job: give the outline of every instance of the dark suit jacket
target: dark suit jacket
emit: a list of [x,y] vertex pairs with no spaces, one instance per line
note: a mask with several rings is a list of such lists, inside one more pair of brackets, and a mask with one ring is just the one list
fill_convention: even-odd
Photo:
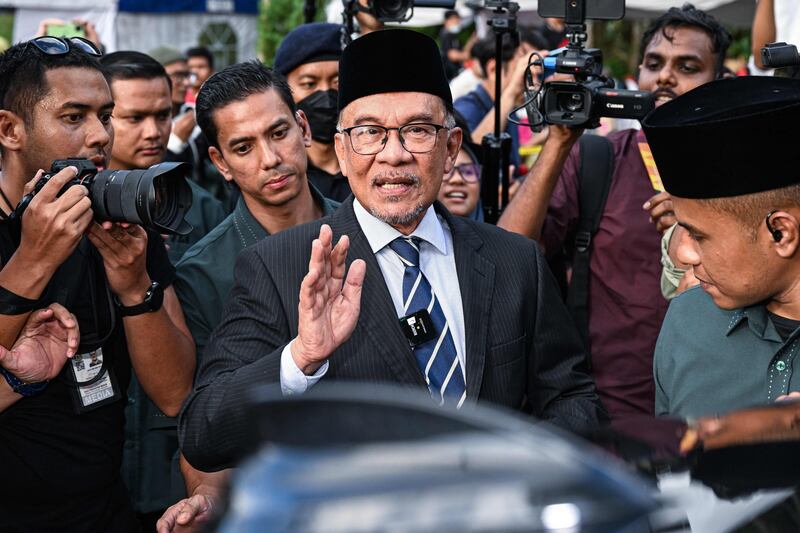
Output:
[[[351,337],[331,355],[329,369],[323,380],[390,382],[426,390],[425,382],[402,330],[379,266],[356,219],[351,196],[332,216],[278,233],[243,251],[236,262],[235,282],[222,319],[198,365],[195,388],[181,413],[179,429],[183,453],[195,467],[209,471],[231,466],[240,458],[254,425],[242,408],[251,385],[280,382],[281,350],[297,335],[299,288],[309,266],[311,244],[323,222],[331,226],[335,241],[345,233],[351,240],[347,263],[361,257],[367,264],[358,323]],[[573,430],[587,429],[604,417],[592,379],[585,373],[585,359],[580,340],[537,245],[531,240],[485,224],[453,216],[437,205],[452,230],[455,259],[465,317],[467,401],[485,401],[528,411],[541,418]]]

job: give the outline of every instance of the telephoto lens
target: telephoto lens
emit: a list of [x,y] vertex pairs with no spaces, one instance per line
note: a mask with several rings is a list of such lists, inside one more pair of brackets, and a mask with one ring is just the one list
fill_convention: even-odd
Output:
[[63,187],[58,196],[62,195],[67,189],[75,185],[83,185],[88,189],[95,221],[108,221],[138,224],[147,229],[164,234],[186,235],[192,231],[192,226],[184,219],[192,204],[192,191],[185,178],[190,168],[186,163],[173,162],[156,164],[147,169],[97,171],[95,165],[89,160],[81,157],[53,161],[50,171],[41,177],[32,191],[25,196],[12,214],[12,219],[21,221],[22,215],[33,197],[53,175],[70,166],[78,170],[77,176]]
[[123,170],[106,170],[96,173],[89,188],[92,204],[96,219],[140,224],[144,227],[161,233],[187,235],[193,228],[184,218],[192,203],[192,192],[185,178],[189,168],[187,164],[170,162],[156,164],[147,169]]

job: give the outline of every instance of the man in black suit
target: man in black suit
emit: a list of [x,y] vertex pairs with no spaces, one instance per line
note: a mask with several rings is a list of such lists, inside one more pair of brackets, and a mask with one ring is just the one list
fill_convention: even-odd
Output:
[[[269,237],[241,254],[236,267],[236,285],[230,295],[223,318],[199,366],[195,389],[183,410],[180,425],[183,454],[197,469],[214,470],[234,465],[243,452],[252,424],[242,408],[251,385],[278,383],[285,395],[304,393],[321,379],[397,383],[431,393],[433,401],[458,407],[465,402],[485,401],[521,410],[575,431],[590,428],[605,416],[586,368],[581,343],[534,241],[451,215],[435,201],[443,175],[452,169],[462,139],[452,120],[452,100],[434,40],[409,30],[386,30],[365,35],[345,49],[340,64],[339,131],[335,139],[337,155],[354,193],[334,215]],[[405,334],[398,318],[423,323],[430,336]]]

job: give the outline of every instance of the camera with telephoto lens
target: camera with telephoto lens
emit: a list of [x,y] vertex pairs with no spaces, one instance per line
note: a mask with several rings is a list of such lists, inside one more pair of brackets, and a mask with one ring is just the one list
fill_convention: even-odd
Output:
[[362,11],[370,14],[382,22],[405,22],[411,19],[415,7],[427,7],[434,8],[453,9],[455,5],[455,0],[368,0],[367,6],[360,5],[357,0],[344,0],[345,12],[353,14],[359,11]]
[[70,166],[78,170],[76,177],[68,182],[59,192],[59,197],[74,185],[84,185],[88,190],[95,221],[129,222],[160,233],[185,235],[192,231],[192,227],[184,218],[192,203],[192,191],[185,179],[190,167],[185,163],[164,163],[156,164],[147,169],[121,170],[98,170],[90,160],[81,158],[72,158],[53,161],[50,171],[42,175],[31,192],[25,195],[10,217],[13,220],[21,221],[23,213],[33,198],[55,174]]
[[[573,75],[575,82],[551,82],[544,85],[541,96],[537,95],[539,112],[547,123],[594,129],[600,125],[599,117],[641,119],[655,106],[651,93],[643,91],[616,89],[613,80],[603,76],[602,52],[598,49],[588,49],[583,46],[587,37],[585,19],[616,20],[623,18],[625,13],[625,0],[610,0],[602,2],[589,0],[539,0],[539,15],[543,17],[564,18],[569,45],[557,55],[547,57],[537,64],[541,66],[546,76],[555,72]],[[531,125],[537,123],[534,117],[529,117]],[[529,71],[527,85],[532,85]]]

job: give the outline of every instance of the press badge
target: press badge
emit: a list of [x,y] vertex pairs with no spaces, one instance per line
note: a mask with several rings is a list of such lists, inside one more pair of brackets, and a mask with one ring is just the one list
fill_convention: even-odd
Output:
[[113,373],[104,362],[102,347],[90,352],[82,354],[76,354],[71,361],[72,376],[79,386],[72,386],[73,402],[78,413],[84,413],[113,402],[122,397]]

